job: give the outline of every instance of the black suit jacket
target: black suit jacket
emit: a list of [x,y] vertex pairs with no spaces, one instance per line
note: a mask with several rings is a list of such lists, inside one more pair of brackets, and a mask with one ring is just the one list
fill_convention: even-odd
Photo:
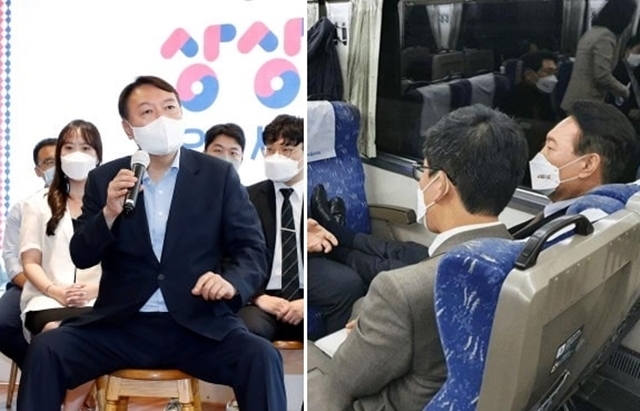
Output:
[[[167,223],[162,256],[159,262],[153,252],[146,215],[143,190],[139,195],[135,210],[131,216],[120,215],[109,230],[102,211],[106,203],[107,187],[119,170],[130,166],[130,157],[118,159],[93,170],[89,175],[83,201],[83,212],[70,246],[71,258],[80,269],[101,263],[103,268],[99,294],[92,313],[68,322],[73,325],[80,325],[96,321],[121,321],[139,311],[159,286],[170,314],[180,324],[202,335],[219,340],[232,330],[244,326],[234,313],[246,303],[264,281],[267,267],[267,252],[258,216],[237,174],[229,163],[191,150],[181,149],[180,165]],[[222,275],[239,292],[232,300],[206,301],[201,297],[192,295],[191,290],[199,277],[209,270],[220,274],[222,255],[231,256],[231,262]]]
[[546,217],[545,218],[543,212],[540,213],[533,218],[510,228],[509,228],[508,232],[512,235],[514,239],[518,240],[523,239],[529,237],[536,231],[543,226],[549,222],[557,218],[565,215],[568,208],[567,206]]
[[[256,294],[257,295],[263,294],[269,281],[274,258],[276,237],[276,213],[280,211],[276,209],[276,203],[274,183],[270,180],[265,180],[248,187],[247,188],[250,199],[258,211],[259,216],[266,241],[267,248],[269,252],[267,277]],[[305,241],[303,216],[301,216],[300,226],[299,246],[301,251],[301,255],[304,256],[305,250],[304,245]]]

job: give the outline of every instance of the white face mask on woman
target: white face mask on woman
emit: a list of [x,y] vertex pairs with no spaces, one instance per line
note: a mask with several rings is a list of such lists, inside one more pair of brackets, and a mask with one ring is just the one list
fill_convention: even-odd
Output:
[[630,67],[635,68],[639,66],[640,66],[640,54],[638,54],[630,53],[626,60]]
[[134,139],[141,149],[153,155],[166,155],[174,153],[182,146],[184,139],[184,133],[185,129],[182,120],[161,116],[155,120],[143,127],[132,127]]
[[266,178],[274,182],[279,182],[284,183],[294,178],[300,170],[298,162],[290,158],[277,153],[276,154],[270,155],[264,158],[265,174]]
[[70,179],[80,181],[85,180],[87,177],[89,172],[96,167],[98,160],[93,156],[79,151],[75,151],[61,157],[61,168],[65,175]]

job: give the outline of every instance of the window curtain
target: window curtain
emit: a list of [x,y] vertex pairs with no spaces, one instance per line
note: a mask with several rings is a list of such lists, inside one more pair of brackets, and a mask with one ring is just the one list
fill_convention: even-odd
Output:
[[463,7],[463,3],[455,3],[446,5],[427,5],[426,8],[434,40],[439,50],[455,50],[457,46],[461,28],[462,13]]
[[358,46],[349,47],[347,67],[347,100],[359,108],[361,113],[361,126],[358,144],[360,152],[365,157],[376,157],[375,137],[376,103],[377,96],[376,91],[378,80],[378,71],[382,9],[383,0],[352,0],[352,14],[351,19],[350,44]]

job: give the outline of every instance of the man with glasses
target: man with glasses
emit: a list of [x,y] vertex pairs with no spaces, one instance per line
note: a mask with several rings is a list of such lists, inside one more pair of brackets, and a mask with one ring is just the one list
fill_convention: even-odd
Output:
[[347,410],[374,410],[387,409],[413,411],[422,410],[446,380],[446,364],[438,333],[434,308],[434,282],[440,258],[449,249],[472,239],[486,237],[511,238],[498,216],[506,207],[523,175],[527,158],[527,143],[520,128],[508,116],[481,105],[475,105],[456,110],[442,119],[428,131],[423,151],[424,161],[415,171],[419,219],[423,218],[426,227],[437,235],[430,247],[430,259],[408,267],[381,273],[373,280],[367,294],[356,307],[356,323],[334,355],[323,363],[316,347],[310,347],[308,356],[316,358],[316,364],[309,363],[308,409]]
[[[7,274],[10,280],[7,284],[6,290],[0,299],[0,351],[16,363],[21,368],[28,348],[28,344],[24,337],[22,321],[20,317],[20,299],[23,286],[26,281],[20,258],[20,230],[22,218],[22,207],[26,200],[22,200],[13,205],[9,212],[4,233],[2,256]],[[35,195],[44,195],[45,196],[54,174],[56,138],[47,138],[37,143],[33,150],[34,170],[37,176],[44,180],[45,188],[38,191]]]
[[303,296],[304,282],[303,267],[304,237],[301,233],[303,225],[304,173],[304,126],[302,118],[286,115],[279,115],[263,130],[263,149],[266,180],[253,185],[247,188],[249,196],[259,215],[270,256],[269,275],[267,279],[248,305],[242,308],[238,314],[244,321],[250,331],[267,339],[303,340],[304,301]]

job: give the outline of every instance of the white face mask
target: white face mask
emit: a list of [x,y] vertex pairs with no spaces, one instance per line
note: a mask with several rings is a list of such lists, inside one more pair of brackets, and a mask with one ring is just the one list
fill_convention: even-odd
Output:
[[561,183],[577,179],[578,176],[563,180],[560,180],[560,170],[586,157],[586,155],[580,157],[570,162],[559,168],[552,164],[540,151],[530,162],[529,165],[532,185],[532,189],[548,196],[554,192]]
[[166,155],[174,153],[182,146],[184,139],[184,133],[185,129],[180,119],[175,119],[162,116],[143,127],[135,127],[131,126],[133,131],[135,141],[139,145],[141,149],[153,155]]
[[43,179],[45,183],[45,186],[48,187],[50,186],[53,180],[55,172],[55,167],[52,167],[44,171],[41,170],[43,175],[42,176]]
[[264,161],[265,169],[265,174],[268,179],[274,182],[287,182],[296,176],[300,170],[298,162],[290,158],[283,156],[278,153],[265,157]]
[[640,66],[640,54],[636,54],[632,53],[627,57],[627,63],[633,68]]
[[426,216],[428,209],[432,207],[436,202],[434,201],[427,205],[425,205],[424,200],[424,193],[431,185],[434,181],[440,177],[440,173],[434,178],[432,178],[430,182],[422,189],[420,188],[419,183],[417,189],[417,201],[416,214],[417,222],[419,222],[424,218],[423,222],[426,228],[428,229]]
[[548,75],[550,76],[540,77],[536,83],[536,87],[542,92],[546,94],[552,93],[558,81],[557,77],[554,75]]
[[213,154],[213,156],[225,161],[231,163],[236,171],[237,172],[238,172],[241,165],[241,160],[229,155],[222,153],[215,153],[217,154]]
[[96,167],[97,163],[96,157],[90,155],[79,151],[74,152],[61,157],[61,166],[62,170],[67,177],[73,180],[81,181],[86,179],[89,172]]

